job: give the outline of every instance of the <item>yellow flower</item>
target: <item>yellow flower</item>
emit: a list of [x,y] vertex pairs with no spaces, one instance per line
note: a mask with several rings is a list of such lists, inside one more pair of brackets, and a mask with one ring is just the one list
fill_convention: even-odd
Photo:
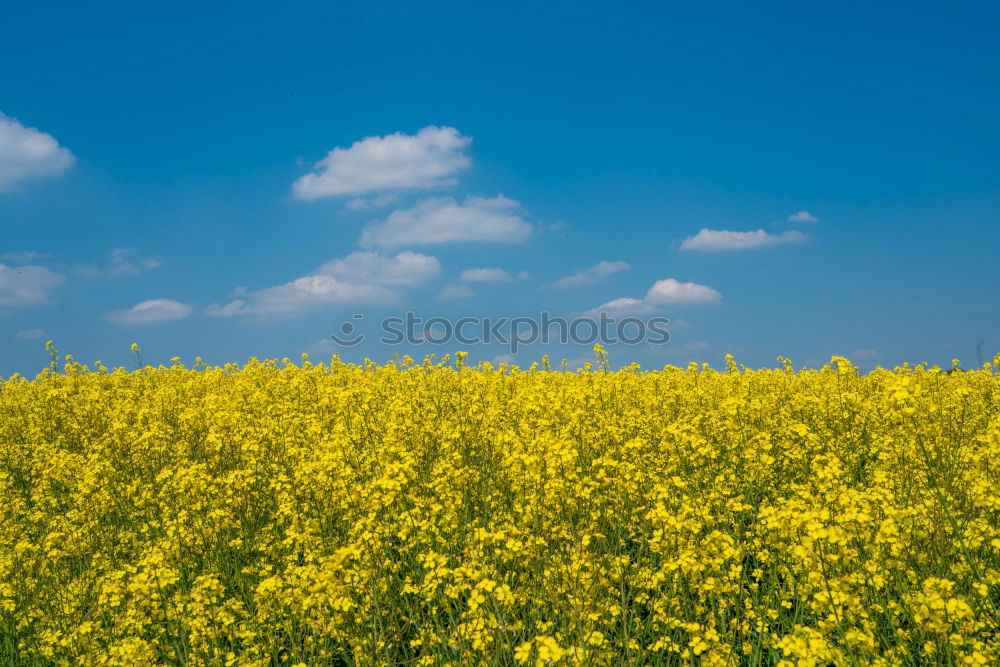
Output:
[[53,362],[33,379],[16,376],[0,381],[0,619],[21,663],[118,665],[166,663],[270,665],[276,658],[290,664],[613,664],[695,662],[706,665],[773,662],[790,665],[1000,664],[993,600],[1000,585],[1000,501],[995,463],[1000,457],[1000,378],[992,365],[955,374],[923,364],[866,373],[837,356],[824,369],[796,371],[785,357],[779,368],[752,370],[727,357],[724,370],[698,364],[648,373],[630,365],[614,371],[601,345],[584,371],[466,365],[466,354],[380,364],[251,359],[246,365],[171,364],[131,371],[79,363],[48,344]]

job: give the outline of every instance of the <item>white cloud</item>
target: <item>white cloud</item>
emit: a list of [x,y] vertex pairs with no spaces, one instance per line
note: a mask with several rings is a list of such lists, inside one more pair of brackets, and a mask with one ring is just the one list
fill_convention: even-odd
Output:
[[107,272],[108,276],[129,275],[134,275],[144,270],[148,270],[158,268],[161,264],[160,260],[147,258],[132,261],[127,258],[135,253],[135,248],[117,248],[112,250],[111,255],[111,265]]
[[31,265],[16,267],[0,264],[0,306],[19,306],[46,303],[50,291],[65,281],[65,276],[55,273],[44,267]]
[[386,287],[410,287],[425,283],[440,273],[441,265],[436,258],[406,250],[391,257],[374,251],[359,251],[327,262],[311,273],[284,284],[255,291],[241,290],[235,294],[240,297],[224,305],[212,304],[206,308],[205,314],[214,317],[243,316],[294,316],[322,306],[349,304],[380,304],[396,302],[399,296]]
[[795,230],[786,231],[780,234],[769,234],[762,229],[747,232],[701,229],[695,236],[684,238],[680,248],[685,251],[723,251],[751,249],[806,241],[805,235]]
[[424,283],[435,277],[441,270],[441,263],[434,257],[406,250],[392,257],[373,251],[363,251],[355,252],[342,259],[335,259],[321,266],[316,273],[329,275],[343,281],[358,284],[388,285],[395,286],[410,286]]
[[596,284],[605,278],[615,273],[631,269],[630,265],[623,261],[617,261],[611,262],[602,260],[597,264],[588,268],[579,270],[554,282],[554,287],[572,287]]
[[602,312],[613,317],[624,317],[648,314],[656,310],[655,306],[643,300],[629,297],[624,297],[615,299],[583,313],[584,316],[593,317],[598,317]]
[[853,356],[859,360],[872,361],[881,359],[883,355],[876,350],[863,348],[855,350]]
[[471,137],[462,137],[454,127],[423,127],[415,136],[398,132],[384,136],[370,136],[355,142],[348,148],[335,147],[318,163],[314,172],[302,176],[293,183],[293,191],[297,197],[307,200],[340,195],[358,195],[381,190],[449,186],[455,183],[454,173],[471,165],[470,160],[463,152],[471,141]]
[[397,297],[394,293],[379,285],[346,283],[330,275],[320,274],[311,274],[281,285],[250,292],[245,299],[237,299],[225,305],[212,304],[206,308],[206,315],[218,317],[241,315],[266,316],[293,316],[315,308],[328,305],[386,303],[395,301]]
[[41,338],[45,336],[45,330],[38,328],[33,328],[29,329],[20,330],[16,333],[15,337],[20,340],[32,340]]
[[819,219],[807,211],[800,211],[786,217],[788,222],[803,223],[818,223]]
[[235,299],[224,305],[211,304],[205,308],[205,315],[212,317],[226,317],[247,314],[251,314],[243,309],[247,303],[244,299]]
[[512,282],[515,278],[505,270],[498,268],[474,268],[465,270],[461,274],[460,279],[465,282],[504,283]]
[[651,304],[671,304],[682,305],[715,303],[721,300],[721,294],[717,291],[710,287],[692,282],[680,282],[672,278],[656,281],[649,290],[644,300]]
[[45,253],[31,250],[26,250],[22,251],[10,251],[0,254],[0,261],[22,264],[43,259],[49,256],[49,253]]
[[495,355],[490,362],[495,366],[502,364],[514,364],[516,361],[516,355],[508,353]]
[[624,297],[613,300],[583,313],[585,316],[594,317],[604,314],[620,317],[642,315],[658,311],[662,305],[695,305],[716,303],[721,300],[722,295],[712,288],[692,282],[680,282],[672,278],[656,281],[643,299]]
[[438,293],[438,298],[444,300],[467,298],[475,295],[475,291],[466,285],[458,284],[449,284]]
[[158,324],[183,319],[191,315],[193,311],[191,306],[169,299],[152,299],[141,302],[129,309],[112,311],[105,314],[105,319],[114,324],[128,326]]
[[427,198],[410,209],[393,211],[385,220],[370,223],[363,229],[360,243],[365,246],[378,246],[388,248],[410,245],[433,244],[462,241],[515,243],[525,240],[531,233],[532,227],[513,211],[519,204],[499,194],[494,198],[468,197],[461,205],[453,197]]
[[0,192],[7,190],[20,181],[32,178],[38,178],[58,175],[73,165],[74,157],[70,151],[60,145],[53,136],[35,129],[23,126],[16,120],[0,113]]

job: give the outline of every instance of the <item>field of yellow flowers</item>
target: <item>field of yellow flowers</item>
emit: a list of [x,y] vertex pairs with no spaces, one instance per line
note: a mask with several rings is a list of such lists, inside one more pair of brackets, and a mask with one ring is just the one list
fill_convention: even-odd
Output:
[[600,348],[594,365],[574,371],[464,365],[464,357],[362,364],[271,361],[216,367],[180,365],[113,370],[60,360],[31,381],[16,375],[0,384],[0,662],[7,664],[202,664],[206,665],[445,664],[786,664],[999,664],[1000,645],[1000,358],[978,370],[947,372],[920,364],[862,374],[844,358],[817,370],[765,369],[698,367],[611,371]]

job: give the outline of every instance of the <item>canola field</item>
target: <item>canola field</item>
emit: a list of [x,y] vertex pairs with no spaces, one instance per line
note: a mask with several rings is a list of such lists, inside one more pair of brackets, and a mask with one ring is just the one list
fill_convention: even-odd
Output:
[[271,361],[216,367],[180,365],[113,370],[61,360],[34,379],[8,378],[0,385],[0,664],[396,665],[854,665],[999,664],[1000,655],[1000,360],[973,371],[906,366],[863,374],[842,357],[817,370],[763,369],[701,367],[611,370],[600,348],[593,366],[573,371],[464,365],[464,357],[362,364]]

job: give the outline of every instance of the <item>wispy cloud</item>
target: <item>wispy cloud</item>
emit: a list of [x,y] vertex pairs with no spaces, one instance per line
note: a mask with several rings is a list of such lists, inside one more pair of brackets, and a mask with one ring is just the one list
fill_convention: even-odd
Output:
[[0,263],[0,306],[21,306],[47,303],[50,292],[65,281],[65,276],[55,273],[44,267],[31,265],[13,267]]
[[152,258],[138,258],[134,256],[136,252],[136,248],[115,248],[108,254],[108,260],[105,264],[81,265],[74,267],[74,271],[81,276],[89,278],[110,277],[115,277],[138,274],[144,271],[158,268],[163,265],[160,260]]
[[531,276],[525,271],[514,274],[500,268],[472,268],[462,271],[457,281],[446,286],[438,294],[438,299],[450,300],[474,297],[476,293],[468,283],[499,284],[505,284],[520,280],[527,280]]
[[795,230],[789,230],[779,234],[770,234],[762,229],[744,232],[720,230],[702,229],[694,236],[685,238],[679,248],[684,251],[725,251],[744,250],[803,242],[807,239],[802,233]]
[[465,282],[500,283],[507,283],[512,282],[517,279],[526,279],[530,276],[525,271],[514,275],[500,268],[474,268],[465,270],[461,273],[460,280]]
[[562,288],[592,285],[601,281],[610,275],[630,269],[630,265],[623,261],[601,261],[593,266],[579,270],[554,282],[553,286]]
[[40,252],[32,250],[25,250],[23,251],[10,251],[0,254],[0,261],[18,264],[23,264],[37,261],[49,257],[49,253]]
[[384,136],[370,136],[355,142],[348,148],[336,147],[316,164],[316,170],[297,179],[293,185],[293,192],[299,199],[310,200],[341,195],[359,195],[382,190],[424,188],[447,186],[455,183],[454,174],[470,166],[471,162],[464,152],[471,141],[471,137],[463,137],[455,128],[427,126],[412,136],[399,132]]
[[453,283],[444,287],[438,294],[438,298],[442,300],[449,300],[467,298],[475,296],[475,291],[467,285],[459,283]]
[[15,334],[15,338],[21,340],[33,340],[43,338],[45,335],[45,331],[40,328],[32,328],[30,329],[26,329],[20,330]]
[[20,182],[28,179],[57,176],[72,166],[75,160],[73,155],[67,148],[61,147],[55,138],[34,128],[24,126],[16,120],[0,113],[0,192],[8,190]]
[[391,248],[409,245],[424,245],[457,242],[484,242],[515,243],[523,241],[531,234],[532,227],[517,214],[518,203],[501,195],[493,198],[469,197],[461,204],[451,197],[431,198],[422,201],[412,208],[393,212],[384,220],[370,223],[363,229],[360,243],[364,246],[375,246]]
[[132,326],[158,324],[187,318],[193,311],[192,306],[170,299],[151,299],[139,303],[129,309],[112,311],[105,314],[105,319],[114,324],[126,326]]

